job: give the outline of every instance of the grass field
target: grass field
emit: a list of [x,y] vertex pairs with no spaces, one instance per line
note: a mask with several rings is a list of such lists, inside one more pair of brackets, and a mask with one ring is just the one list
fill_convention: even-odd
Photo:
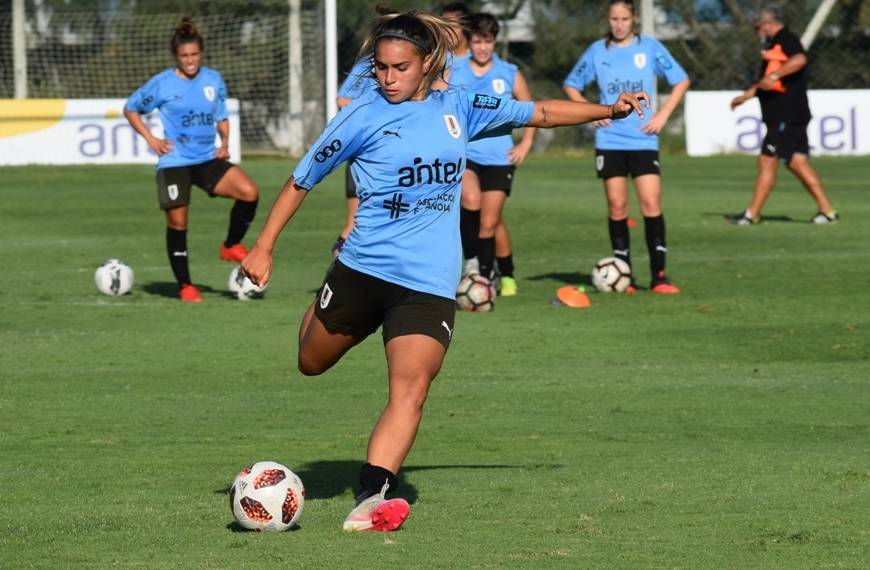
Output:
[[[231,266],[216,259],[231,203],[194,194],[189,245],[193,279],[204,287],[206,303],[195,307],[178,302],[166,258],[150,167],[0,168],[0,229],[7,267],[2,272],[0,419],[0,567],[7,568],[705,568],[862,568],[870,564],[870,304],[866,299],[870,277],[870,163],[864,158],[814,160],[844,221],[828,228],[809,225],[814,204],[784,171],[760,226],[731,227],[721,217],[744,206],[751,190],[755,159],[744,157],[694,159],[671,157],[664,160],[670,275],[685,291],[677,297],[592,294],[592,308],[576,310],[550,305],[557,286],[588,281],[589,267],[609,252],[603,196],[589,159],[533,158],[520,168],[506,215],[513,234],[520,296],[500,300],[493,314],[458,314],[453,345],[430,395],[420,435],[402,474],[403,494],[413,505],[406,528],[390,535],[341,532],[369,432],[386,396],[385,367],[379,334],[364,342],[323,377],[305,378],[295,371],[297,324],[329,261],[329,248],[344,219],[342,177],[335,174],[308,199],[279,242],[275,272],[266,300],[242,303],[224,293]],[[225,491],[240,467],[262,458],[285,462],[301,475],[309,494],[299,530],[283,534],[241,533],[233,524]],[[122,298],[101,297],[93,286],[93,270],[109,257],[121,257],[136,270],[135,290]],[[257,231],[292,163],[249,159],[244,166],[263,189]],[[633,231],[635,266],[642,286],[649,278],[642,226]]]

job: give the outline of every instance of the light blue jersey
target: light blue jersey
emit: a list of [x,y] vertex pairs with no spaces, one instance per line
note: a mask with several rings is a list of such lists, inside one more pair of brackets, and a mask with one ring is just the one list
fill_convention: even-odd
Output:
[[[479,76],[474,73],[469,57],[454,65],[450,78],[451,87],[461,88],[474,93],[481,93],[502,98],[513,99],[513,92],[517,71],[517,66],[505,61],[493,53],[492,66],[483,75]],[[494,165],[503,166],[511,164],[508,152],[514,145],[513,138],[509,135],[498,137],[491,137],[469,143],[467,151],[468,160],[483,165]]]
[[356,99],[364,93],[378,87],[372,71],[373,67],[372,60],[368,58],[364,58],[357,61],[340,87],[337,96],[352,99]]
[[[613,105],[621,92],[644,91],[651,94],[655,91],[656,77],[663,77],[672,86],[687,78],[686,72],[658,40],[650,36],[636,36],[628,46],[618,47],[612,44],[606,48],[604,39],[596,41],[582,55],[564,81],[565,85],[582,91],[591,81],[597,81],[601,93],[600,104]],[[596,129],[596,148],[604,150],[658,150],[658,135],[643,133],[640,128],[651,119],[655,109],[645,110],[643,120],[635,113],[621,120],[612,122],[610,127]]]
[[146,115],[155,109],[159,111],[164,128],[164,139],[172,143],[172,150],[158,159],[158,169],[199,164],[214,159],[217,123],[228,118],[226,103],[226,86],[220,73],[210,68],[202,67],[193,79],[185,79],[177,75],[173,67],[154,76],[129,97],[125,105],[125,109]]
[[531,121],[534,103],[513,101],[454,89],[430,92],[425,100],[393,104],[386,100],[379,89],[365,93],[347,106],[330,123],[293,172],[296,185],[309,190],[345,160],[354,159],[351,168],[360,201],[354,227],[340,252],[339,261],[353,269],[414,290],[453,299],[460,275],[461,253],[458,224],[461,182],[466,165],[467,141],[486,136],[498,136]]

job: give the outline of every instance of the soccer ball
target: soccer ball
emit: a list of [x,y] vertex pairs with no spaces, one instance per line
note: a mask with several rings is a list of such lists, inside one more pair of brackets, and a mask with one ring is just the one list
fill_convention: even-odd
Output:
[[623,292],[627,289],[631,282],[631,270],[628,264],[624,261],[615,257],[607,257],[597,261],[593,269],[591,276],[592,283],[599,291],[604,293],[613,292]]
[[493,310],[496,293],[495,287],[491,281],[478,274],[469,274],[462,277],[456,291],[456,302],[459,309],[464,311],[481,312],[485,312]]
[[229,290],[240,300],[259,299],[264,297],[267,284],[261,287],[256,285],[245,275],[240,266],[236,266],[231,272],[229,277],[228,284]]
[[252,530],[275,531],[286,531],[297,523],[303,512],[305,492],[301,479],[286,466],[273,461],[262,461],[245,468],[236,477],[229,491],[230,507],[235,518],[242,527]]
[[96,270],[94,278],[96,287],[101,293],[112,296],[119,296],[128,293],[131,289],[133,285],[134,277],[132,269],[122,261],[118,259],[109,259]]

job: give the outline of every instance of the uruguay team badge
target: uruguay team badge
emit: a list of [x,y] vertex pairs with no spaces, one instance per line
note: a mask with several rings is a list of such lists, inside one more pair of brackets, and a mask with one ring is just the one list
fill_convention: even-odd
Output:
[[504,79],[497,78],[492,80],[492,86],[495,93],[500,95],[504,93],[506,88]]
[[214,101],[215,97],[215,90],[213,86],[207,86],[202,89],[206,98],[210,101]]
[[461,134],[461,129],[457,119],[454,115],[450,114],[445,114],[444,118],[449,134],[455,139],[459,139]]
[[646,65],[646,53],[635,53],[634,56],[634,62],[635,66],[639,69],[643,69]]

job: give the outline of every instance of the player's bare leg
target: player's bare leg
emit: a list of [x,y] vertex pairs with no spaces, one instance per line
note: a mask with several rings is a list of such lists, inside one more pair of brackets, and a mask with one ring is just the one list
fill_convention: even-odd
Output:
[[750,218],[755,219],[760,219],[762,210],[767,199],[774,187],[776,182],[778,165],[778,161],[776,157],[765,155],[758,155],[758,170],[754,187],[754,193],[747,209]]
[[314,305],[311,304],[303,317],[299,334],[298,365],[299,370],[305,375],[320,375],[331,367],[350,349],[362,340],[349,335],[330,333],[323,324],[314,314]]
[[827,197],[818,174],[810,164],[807,155],[796,153],[792,157],[788,164],[789,169],[800,181],[804,187],[813,198],[817,204],[819,213],[827,214],[834,211],[832,206]]

